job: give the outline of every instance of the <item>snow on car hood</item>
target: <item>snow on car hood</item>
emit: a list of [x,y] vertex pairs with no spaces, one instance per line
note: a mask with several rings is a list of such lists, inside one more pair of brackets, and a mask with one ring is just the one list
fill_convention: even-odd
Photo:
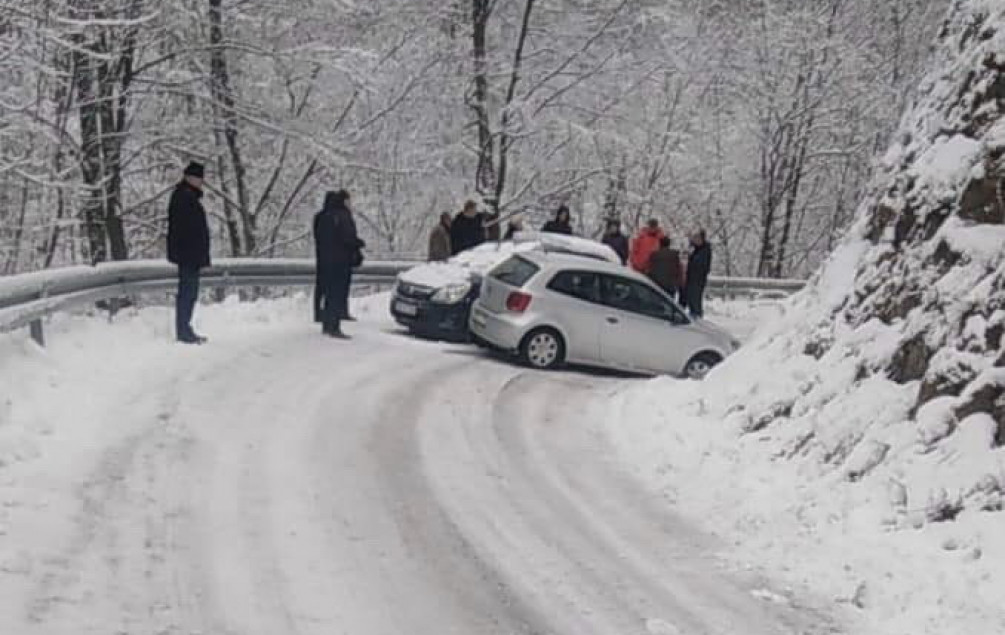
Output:
[[555,234],[528,232],[518,232],[513,241],[493,242],[483,244],[459,254],[444,262],[422,264],[400,274],[398,279],[409,284],[436,288],[469,282],[473,276],[480,277],[515,253],[542,250],[581,255],[607,261],[620,263],[618,256],[610,247],[588,239]]

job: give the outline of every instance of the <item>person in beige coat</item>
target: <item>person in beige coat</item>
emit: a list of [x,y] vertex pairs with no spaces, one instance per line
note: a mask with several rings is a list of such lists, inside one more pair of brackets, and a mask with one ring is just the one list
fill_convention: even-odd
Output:
[[452,254],[451,236],[450,229],[452,219],[450,213],[442,213],[439,221],[430,234],[429,239],[428,260],[432,262],[447,260]]

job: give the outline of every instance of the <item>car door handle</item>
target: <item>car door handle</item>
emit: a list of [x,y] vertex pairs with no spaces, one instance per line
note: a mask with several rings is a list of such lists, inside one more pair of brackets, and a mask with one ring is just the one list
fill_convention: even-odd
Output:
[[611,316],[610,316],[606,318],[606,321],[610,324],[617,324],[619,323],[619,319],[615,317]]

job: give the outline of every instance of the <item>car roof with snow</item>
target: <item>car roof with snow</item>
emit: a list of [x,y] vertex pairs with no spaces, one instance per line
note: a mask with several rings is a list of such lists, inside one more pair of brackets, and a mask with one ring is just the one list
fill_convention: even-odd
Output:
[[470,281],[473,275],[479,277],[514,254],[542,253],[557,254],[572,254],[599,262],[621,263],[615,251],[606,245],[589,239],[565,235],[531,232],[518,232],[512,241],[490,242],[465,251],[444,262],[424,263],[410,269],[399,275],[399,280],[415,285],[437,288],[453,284],[462,284]]
[[548,252],[544,251],[529,251],[518,255],[544,268],[574,269],[599,273],[605,273],[652,283],[647,277],[620,263],[613,263],[573,254]]

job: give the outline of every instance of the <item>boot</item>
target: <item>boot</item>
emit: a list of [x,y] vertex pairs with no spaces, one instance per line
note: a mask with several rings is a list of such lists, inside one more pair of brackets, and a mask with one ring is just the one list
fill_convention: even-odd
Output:
[[322,333],[329,337],[337,339],[350,339],[341,330],[339,321],[333,322],[325,322]]

